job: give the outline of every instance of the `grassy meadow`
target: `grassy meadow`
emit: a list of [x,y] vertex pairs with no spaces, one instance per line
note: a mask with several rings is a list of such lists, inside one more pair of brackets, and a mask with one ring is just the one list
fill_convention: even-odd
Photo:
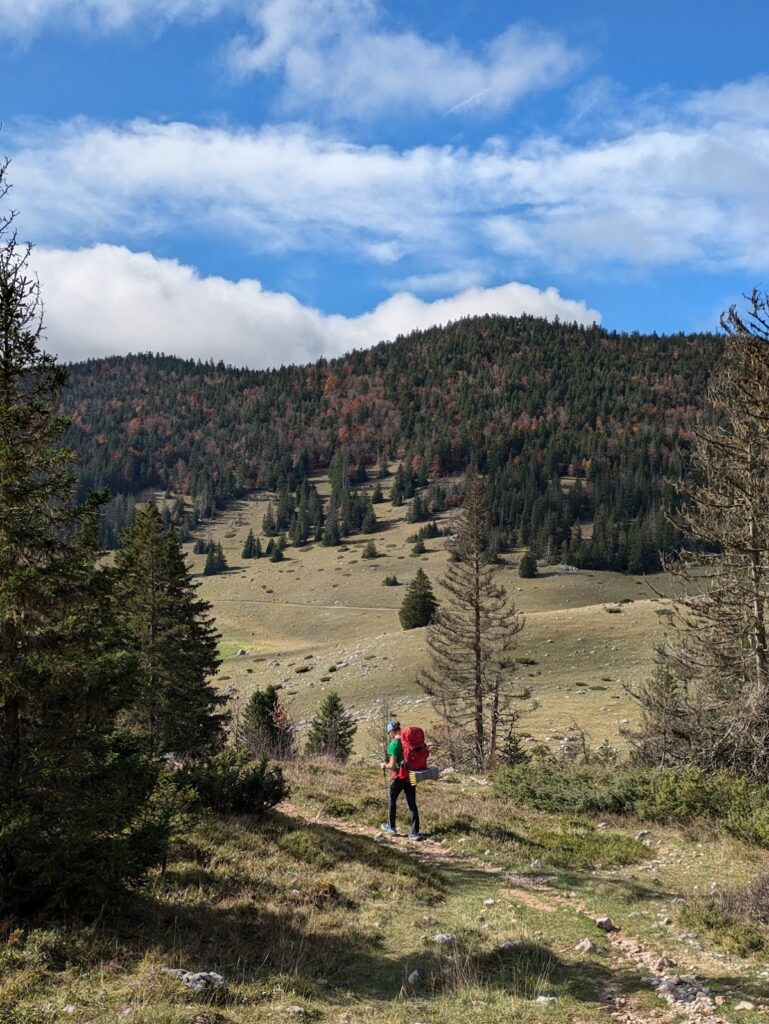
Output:
[[[422,787],[419,803],[431,838],[421,844],[383,837],[377,830],[383,806],[383,778],[375,769],[300,763],[286,767],[293,793],[266,820],[202,815],[174,845],[166,871],[89,923],[45,922],[0,931],[0,1020],[5,1024],[109,1024],[273,1024],[291,1019],[337,1024],[444,1024],[460,1020],[479,1024],[618,1021],[624,1024],[693,1018],[669,1010],[648,984],[649,975],[694,973],[719,1003],[710,1020],[760,1024],[766,1011],[768,931],[763,949],[733,952],[708,931],[693,927],[687,908],[718,879],[735,886],[757,874],[766,856],[718,833],[648,826],[630,820],[548,815],[509,805],[488,782],[462,776]],[[175,969],[216,971],[226,979],[226,990],[196,994],[168,972]],[[621,930],[606,935],[595,921],[607,913]],[[737,1009],[746,998],[754,1009]]]
[[[211,601],[222,636],[220,682],[223,688],[235,687],[242,703],[256,687],[279,683],[297,724],[311,718],[325,690],[335,688],[360,719],[382,721],[381,703],[398,716],[430,723],[430,710],[414,680],[426,652],[424,630],[402,631],[397,614],[406,586],[421,565],[441,598],[438,580],[448,563],[443,537],[426,541],[427,553],[414,557],[409,539],[419,527],[406,521],[406,506],[394,509],[389,502],[375,506],[381,529],[373,537],[380,557],[365,561],[360,554],[370,537],[356,536],[337,549],[312,543],[300,549],[286,548],[284,562],[240,559],[243,542],[250,527],[259,535],[268,500],[266,495],[237,503],[203,532],[223,545],[231,571],[201,580],[201,594]],[[663,577],[643,578],[604,572],[565,572],[563,567],[542,566],[537,579],[521,580],[517,571],[518,553],[506,555],[501,580],[527,619],[518,647],[522,663],[516,682],[521,690],[529,686],[539,707],[520,724],[531,736],[554,743],[575,723],[585,729],[597,746],[604,738],[617,743],[620,727],[632,720],[634,709],[623,688],[635,684],[651,671],[654,645],[663,631],[665,602],[653,592],[669,586]],[[194,571],[201,574],[205,556],[192,554],[189,544],[189,558]],[[359,729],[358,753],[366,751],[367,729]],[[400,586],[383,587],[384,576],[396,574]],[[437,521],[444,526],[452,513],[444,513]]]

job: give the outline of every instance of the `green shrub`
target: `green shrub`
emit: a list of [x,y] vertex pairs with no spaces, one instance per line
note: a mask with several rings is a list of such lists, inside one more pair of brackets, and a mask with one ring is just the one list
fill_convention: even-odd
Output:
[[529,764],[501,768],[495,778],[496,791],[502,796],[538,809],[552,812],[629,814],[647,820],[674,823],[688,823],[697,820],[718,821],[727,832],[751,844],[769,848],[769,786],[758,786],[749,780],[724,771],[708,773],[698,768],[664,769],[612,764],[603,756],[602,763],[574,764],[549,757],[539,757]]
[[228,748],[222,752],[190,767],[183,775],[183,781],[193,790],[199,803],[221,813],[237,813],[261,815],[287,797],[289,790],[279,766],[269,766],[266,759],[256,762],[249,759],[247,755],[232,748]]

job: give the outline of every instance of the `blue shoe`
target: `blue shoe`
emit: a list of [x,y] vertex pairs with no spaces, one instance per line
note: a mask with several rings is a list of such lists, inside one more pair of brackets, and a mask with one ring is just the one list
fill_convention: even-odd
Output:
[[383,832],[390,835],[398,835],[397,829],[393,828],[387,823],[383,823],[380,827]]
[[415,841],[422,841],[425,837],[420,833],[413,833],[413,832],[408,835],[408,839]]

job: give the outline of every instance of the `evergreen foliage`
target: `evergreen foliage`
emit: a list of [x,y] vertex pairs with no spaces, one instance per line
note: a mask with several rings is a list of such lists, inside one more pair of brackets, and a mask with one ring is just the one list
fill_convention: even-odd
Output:
[[[419,569],[406,590],[399,612],[399,618],[404,631],[429,625],[434,619],[438,606],[430,580],[422,569]],[[395,584],[387,585],[397,585],[397,580],[394,576]]]
[[244,543],[241,555],[242,559],[252,559],[260,556],[257,547],[257,540],[253,532],[253,529],[250,529]]
[[374,540],[368,542],[364,547],[361,554],[361,559],[374,559],[378,557],[378,554]]
[[[140,878],[148,866],[162,860],[168,835],[162,820],[154,816],[150,800],[159,772],[139,738],[122,731],[118,722],[135,697],[135,660],[125,649],[121,614],[114,597],[114,572],[99,565],[98,518],[102,497],[92,496],[79,505],[73,499],[76,485],[72,454],[61,445],[67,424],[59,414],[60,397],[68,372],[39,348],[43,337],[42,309],[37,280],[29,269],[30,248],[17,244],[12,215],[0,216],[0,795],[0,914],[28,912],[43,908],[79,912],[96,908],[120,886]],[[0,201],[8,194],[5,166],[0,166]]]
[[224,701],[211,682],[220,663],[218,652],[219,635],[210,616],[211,605],[197,596],[197,587],[192,581],[177,534],[164,524],[155,503],[149,503],[123,535],[115,563],[117,572],[116,596],[130,645],[138,660],[135,700],[127,719],[157,756],[172,753],[184,757],[199,757],[223,746],[225,716],[219,712]]
[[253,761],[246,752],[229,747],[218,754],[192,765],[181,778],[192,790],[201,804],[221,814],[245,814],[260,817],[289,795],[289,791],[280,767],[268,765],[267,760]]
[[535,578],[538,574],[538,565],[537,560],[531,551],[527,551],[521,558],[518,571],[521,578],[528,579]]
[[286,760],[294,756],[296,744],[294,730],[286,705],[279,699],[279,686],[271,685],[264,690],[255,691],[245,708],[238,730],[238,745],[247,751],[250,756],[258,759],[263,758]]
[[203,570],[203,575],[207,576],[219,574],[228,570],[229,567],[225,557],[221,543],[214,543],[209,546],[206,561]]
[[[79,413],[70,437],[82,460],[81,488],[109,486],[116,496],[130,496],[152,486],[188,496],[188,516],[205,519],[227,500],[261,487],[276,491],[288,518],[296,514],[309,474],[333,464],[337,507],[341,510],[342,493],[362,481],[366,465],[384,466],[399,453],[403,458],[392,479],[390,497],[397,505],[409,500],[432,478],[419,500],[453,502],[452,485],[442,481],[475,465],[489,480],[492,522],[501,532],[503,544],[531,547],[546,561],[564,560],[583,568],[651,571],[659,566],[658,551],[678,547],[682,537],[661,511],[671,492],[667,481],[686,473],[690,429],[703,399],[708,375],[720,352],[722,342],[714,335],[621,335],[601,329],[520,317],[486,316],[466,319],[315,365],[254,372],[151,355],[93,360],[75,367],[67,407]],[[323,536],[322,518],[310,510],[311,536]],[[582,523],[595,521],[590,537],[580,536]],[[123,397],[120,405],[106,400],[117,392]],[[146,413],[147,394],[152,396],[152,417]],[[292,530],[288,519],[277,529]]]
[[351,753],[357,726],[351,714],[345,708],[337,692],[332,691],[327,694],[310,726],[306,746],[307,756],[326,756],[342,762],[346,762]]

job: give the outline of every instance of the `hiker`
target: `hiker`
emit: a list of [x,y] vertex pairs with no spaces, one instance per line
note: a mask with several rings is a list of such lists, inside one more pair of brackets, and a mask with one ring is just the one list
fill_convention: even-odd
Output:
[[416,800],[416,786],[411,783],[405,765],[400,722],[392,721],[387,724],[387,735],[388,741],[387,752],[388,760],[380,765],[383,770],[391,769],[391,782],[389,792],[389,822],[382,825],[382,830],[391,835],[397,835],[396,820],[397,801],[401,792],[405,793],[411,821],[410,839],[421,840],[419,816]]

